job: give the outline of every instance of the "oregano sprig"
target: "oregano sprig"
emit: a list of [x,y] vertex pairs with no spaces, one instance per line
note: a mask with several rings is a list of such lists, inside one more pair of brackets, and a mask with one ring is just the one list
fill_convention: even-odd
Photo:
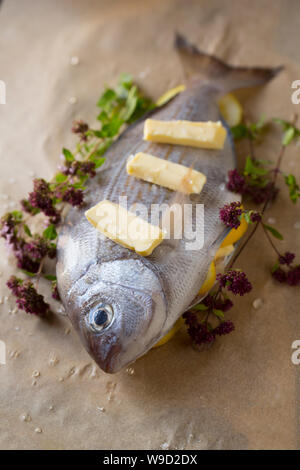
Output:
[[[96,175],[96,170],[102,166],[105,161],[104,154],[114,140],[125,126],[133,122],[155,106],[149,98],[145,97],[134,83],[132,77],[124,74],[120,78],[115,90],[107,87],[97,102],[99,109],[97,118],[99,123],[99,128],[92,128],[84,121],[78,120],[73,123],[72,132],[79,137],[74,149],[62,148],[62,157],[63,162],[58,171],[50,181],[37,177],[33,182],[33,189],[26,199],[21,200],[21,210],[10,212],[3,216],[0,223],[0,235],[5,239],[16,259],[17,266],[29,280],[12,276],[7,284],[16,298],[18,307],[28,313],[44,316],[50,311],[50,307],[38,290],[39,279],[42,277],[51,283],[52,297],[59,301],[56,277],[48,267],[47,259],[54,259],[56,255],[56,244],[59,226],[63,219],[63,211],[68,205],[81,207],[84,203],[84,192],[87,181]],[[44,226],[39,232],[33,233],[33,222],[39,216]]]
[[[258,124],[240,124],[233,129],[233,135],[238,140],[246,138],[250,141],[250,155],[246,157],[244,170],[242,175],[236,170],[229,171],[227,189],[240,194],[258,204],[263,204],[259,210],[253,209],[245,210],[239,202],[233,202],[220,209],[220,218],[225,225],[237,230],[243,217],[248,224],[254,225],[253,229],[238,249],[227,266],[224,274],[217,275],[217,288],[200,303],[184,314],[189,334],[194,344],[198,346],[213,343],[218,335],[228,334],[234,330],[233,321],[225,319],[225,313],[232,308],[233,303],[227,296],[224,289],[231,291],[235,295],[243,295],[249,292],[252,287],[245,274],[241,271],[232,268],[260,226],[270,245],[276,254],[277,259],[271,270],[271,274],[276,281],[292,286],[300,285],[300,265],[294,263],[296,254],[289,252],[281,253],[273,239],[283,241],[283,236],[275,227],[271,226],[264,221],[265,213],[271,201],[275,199],[278,189],[276,185],[278,176],[281,172],[281,165],[287,147],[299,137],[300,131],[296,127],[296,115],[292,122],[276,119],[277,123],[281,124],[283,131],[279,153],[274,167],[271,166],[271,162],[258,159],[254,153],[253,143],[261,139],[264,119],[260,120]],[[300,195],[299,188],[294,175],[283,175],[285,182],[289,189],[289,195],[292,202],[296,203]]]

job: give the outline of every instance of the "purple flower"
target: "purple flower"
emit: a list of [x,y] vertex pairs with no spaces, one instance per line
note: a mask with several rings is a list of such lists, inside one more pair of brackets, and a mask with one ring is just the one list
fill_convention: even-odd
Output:
[[53,199],[54,195],[50,188],[49,184],[43,179],[34,179],[34,191],[30,193],[28,199],[29,203],[32,207],[37,208],[43,211],[45,215],[50,216],[48,217],[53,217],[57,216],[57,212],[55,208],[53,203]]
[[223,299],[215,299],[213,295],[208,295],[203,299],[202,303],[211,310],[215,309],[224,311],[225,312],[232,308],[233,304],[233,302],[229,299],[221,300]]
[[293,261],[295,257],[295,254],[290,252],[285,252],[285,254],[279,257],[279,263],[283,265],[290,265]]
[[73,122],[72,129],[71,129],[73,133],[78,134],[79,134],[81,139],[85,141],[87,140],[86,132],[89,130],[89,125],[82,120],[78,120]]
[[217,335],[225,335],[231,333],[235,328],[233,322],[229,321],[224,321],[217,327],[213,330],[216,336]]
[[43,296],[38,293],[30,281],[24,281],[12,275],[7,284],[17,298],[16,302],[19,308],[23,310],[27,313],[32,314],[39,316],[43,316],[50,311],[50,307],[48,303],[45,302]]
[[13,245],[14,246],[16,245],[18,240],[17,235],[17,226],[19,222],[15,219],[11,213],[9,213],[2,217],[0,224],[0,236],[7,240],[8,243]]
[[213,296],[209,294],[202,300],[202,302],[203,304],[210,309],[216,308],[215,307],[215,301]]
[[66,166],[62,168],[62,173],[64,173],[66,175],[72,175],[70,176],[76,175],[78,171],[80,168],[80,162],[78,161],[75,161],[71,162],[66,162]]
[[215,306],[216,309],[221,310],[225,313],[233,307],[233,302],[229,299],[225,299],[224,301],[218,300],[220,301],[216,301]]
[[94,177],[96,174],[95,167],[95,163],[90,161],[88,162],[83,162],[81,165],[81,169],[80,167],[81,172],[85,174],[91,176],[89,177]]
[[197,316],[194,312],[188,311],[183,314],[183,318],[185,319],[185,322],[188,327],[187,331],[191,338],[193,342],[199,346],[202,344],[207,344],[213,342],[215,338],[215,334],[209,330],[207,324],[198,322]]
[[15,252],[15,256],[17,260],[17,267],[20,269],[27,271],[31,273],[35,273],[39,270],[40,262],[41,261],[36,261],[27,255],[20,249]]
[[263,203],[264,202],[268,199],[274,200],[276,196],[278,191],[275,187],[274,189],[274,184],[271,182],[266,185],[267,186],[262,187],[251,185],[246,185],[245,189],[244,194],[251,198],[254,203],[259,204]]
[[23,252],[27,254],[29,256],[34,260],[38,260],[40,261],[43,257],[47,256],[52,259],[55,258],[56,254],[56,245],[52,243],[50,243],[42,237],[39,237],[34,240],[23,245]]
[[295,286],[299,284],[300,282],[300,266],[296,266],[298,267],[293,268],[287,273],[287,277],[286,281],[288,285],[293,286]]
[[187,331],[194,343],[199,346],[203,344],[207,344],[212,343],[215,339],[215,335],[214,333],[209,331],[207,325],[205,324],[200,324],[199,322],[199,324],[191,326],[188,327]]
[[63,200],[73,206],[80,206],[83,202],[83,193],[81,189],[76,190],[76,189],[72,187],[68,189],[67,190],[63,195]]
[[28,200],[24,199],[23,198],[20,202],[22,207],[24,211],[30,214],[32,214],[34,215],[38,213],[40,209],[37,208],[32,206],[29,202]]
[[277,269],[272,272],[272,276],[279,282],[281,283],[285,283],[287,279],[287,277],[286,273],[282,268],[278,267]]
[[252,211],[250,214],[250,219],[252,223],[260,222],[262,218],[260,213],[256,211]]
[[243,176],[239,174],[237,170],[235,169],[228,172],[228,176],[227,189],[235,193],[243,194],[245,189],[245,180]]
[[224,205],[220,210],[219,214],[222,221],[227,227],[229,227],[237,229],[239,226],[241,222],[240,222],[239,218],[242,214],[241,202],[232,202],[232,203]]
[[252,287],[244,272],[236,270],[230,270],[224,274],[218,274],[217,279],[221,287],[225,287],[235,295],[239,295],[242,296],[247,293],[251,291]]
[[12,291],[15,296],[18,296],[19,292],[19,289],[22,284],[22,280],[18,278],[15,276],[11,276],[7,282],[6,284],[8,288]]
[[57,281],[53,281],[52,284],[51,288],[52,292],[52,298],[53,298],[58,301],[60,300],[60,298],[57,286]]
[[57,211],[55,215],[50,217],[49,220],[49,224],[59,225],[58,224],[60,223],[61,219],[61,214],[58,212]]
[[47,244],[41,240],[36,240],[36,241],[25,243],[23,249],[33,260],[41,260],[47,253]]

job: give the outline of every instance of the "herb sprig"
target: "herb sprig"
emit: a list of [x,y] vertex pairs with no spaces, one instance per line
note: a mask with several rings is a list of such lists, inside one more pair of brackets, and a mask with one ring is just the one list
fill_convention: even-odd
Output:
[[[99,110],[97,118],[100,127],[92,128],[85,122],[78,120],[73,123],[72,132],[79,138],[73,150],[62,148],[62,155],[63,163],[50,182],[40,178],[35,179],[33,183],[33,191],[29,193],[28,198],[21,200],[21,210],[7,213],[2,218],[0,224],[0,234],[6,241],[16,259],[17,266],[28,279],[12,276],[7,284],[16,298],[18,307],[28,313],[44,316],[50,311],[50,306],[38,291],[39,280],[42,277],[51,283],[52,295],[54,299],[59,300],[56,278],[47,260],[56,258],[56,245],[59,226],[63,219],[66,206],[82,206],[84,202],[84,190],[88,179],[96,176],[96,170],[102,166],[105,161],[104,154],[126,125],[131,124],[155,106],[149,98],[145,97],[134,83],[131,76],[122,74],[115,89],[106,88],[97,103]],[[33,232],[33,222],[38,216],[45,227],[40,232]]]
[[245,273],[233,267],[243,251],[248,245],[260,225],[269,243],[276,255],[276,261],[271,270],[271,274],[276,281],[292,286],[300,285],[300,265],[294,263],[295,254],[290,252],[281,253],[272,239],[283,240],[283,235],[275,228],[264,221],[265,213],[270,203],[275,199],[278,192],[277,181],[278,175],[282,175],[289,190],[289,196],[292,202],[296,203],[300,195],[299,188],[294,175],[284,175],[281,170],[282,161],[287,147],[300,136],[300,130],[296,128],[296,116],[292,122],[277,119],[273,120],[281,126],[283,131],[279,153],[274,168],[269,161],[261,160],[256,158],[253,144],[260,141],[265,130],[266,124],[263,117],[256,123],[248,124],[242,123],[232,129],[235,140],[249,139],[250,155],[246,157],[244,169],[242,175],[236,170],[229,171],[227,189],[240,194],[247,200],[260,205],[259,210],[251,209],[246,211],[240,203],[236,202],[226,205],[220,210],[220,218],[225,225],[234,229],[238,228],[243,217],[248,224],[254,225],[253,229],[237,251],[226,268],[226,273],[217,275],[217,287],[200,303],[184,314],[186,324],[193,343],[198,346],[213,343],[217,336],[228,334],[234,330],[233,322],[225,318],[225,313],[233,307],[233,302],[229,299],[226,290],[235,295],[244,295],[252,290],[252,286]]

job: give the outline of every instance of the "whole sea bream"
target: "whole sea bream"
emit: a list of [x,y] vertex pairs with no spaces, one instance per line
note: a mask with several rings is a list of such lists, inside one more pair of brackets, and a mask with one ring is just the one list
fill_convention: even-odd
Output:
[[[106,162],[97,175],[88,185],[85,198],[85,207],[71,209],[59,235],[57,273],[59,293],[67,313],[88,352],[105,372],[114,373],[131,363],[150,349],[171,329],[175,322],[192,303],[205,279],[210,264],[220,244],[227,233],[219,219],[219,208],[238,198],[225,187],[227,172],[237,166],[232,140],[229,129],[223,150],[209,150],[176,145],[159,144],[143,141],[144,119],[128,128],[106,153]],[[127,196],[128,208],[137,203],[143,203],[149,211],[152,204],[171,204],[175,202],[204,205],[204,218],[195,220],[195,212],[189,229],[196,231],[204,227],[204,243],[201,249],[187,249],[187,240],[165,240],[154,251],[151,256],[143,257],[103,236],[88,222],[84,214],[86,210],[105,199],[119,204],[119,196]],[[175,45],[180,55],[187,77],[186,90],[173,99],[170,103],[151,114],[154,119],[165,120],[216,121],[221,120],[217,102],[222,95],[234,89],[262,84],[275,76],[279,69],[253,68],[238,68],[229,66],[217,59],[201,52],[181,37],[177,35]],[[126,174],[126,163],[129,155],[143,152],[193,168],[205,174],[207,181],[201,194],[182,197],[170,190],[135,178]]]

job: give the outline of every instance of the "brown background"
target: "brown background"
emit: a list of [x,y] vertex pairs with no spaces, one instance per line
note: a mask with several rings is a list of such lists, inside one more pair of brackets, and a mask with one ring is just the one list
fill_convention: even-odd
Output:
[[[274,284],[268,272],[275,258],[259,231],[239,262],[246,271],[256,287],[250,295],[237,301],[231,316],[236,325],[236,331],[216,344],[211,350],[201,353],[192,349],[184,329],[167,345],[151,352],[133,365],[134,375],[124,371],[114,376],[106,375],[98,370],[61,314],[49,322],[14,311],[13,299],[4,300],[0,307],[0,337],[7,345],[7,365],[0,365],[0,448],[68,449],[73,448],[117,449],[156,449],[162,447],[186,449],[226,449],[299,448],[299,368],[291,363],[291,343],[300,337],[299,290]],[[73,141],[69,131],[73,118],[81,117],[90,121],[96,114],[95,103],[105,83],[114,84],[122,71],[133,74],[141,86],[154,97],[183,80],[180,64],[172,48],[174,30],[184,33],[201,48],[235,64],[286,65],[286,71],[266,88],[242,94],[242,99],[248,113],[256,119],[264,112],[269,116],[289,117],[300,108],[291,103],[291,82],[300,78],[300,6],[298,1],[257,0],[253,1],[161,0],[79,1],[63,0],[9,0],[0,9],[0,78],[7,84],[7,105],[0,105],[0,194],[1,212],[8,210],[31,188],[32,172],[47,178],[55,171],[61,147]],[[299,207],[288,202],[287,191],[283,189],[275,206],[269,210],[268,216],[276,219],[276,227],[286,235],[281,249],[297,250],[300,231],[293,226],[300,221]],[[13,270],[13,263],[1,242],[0,267],[2,274],[1,298],[9,294],[4,281]],[[283,170],[300,175],[299,146],[288,150]],[[274,159],[278,151],[278,136],[275,129],[260,152],[262,158]],[[256,297],[263,299],[263,306],[256,311],[251,304]],[[79,56],[79,66],[70,65],[70,56]],[[32,421],[23,421],[21,416],[28,413]],[[77,103],[69,104],[69,97],[77,97]],[[32,373],[36,370],[41,375],[33,380]],[[51,365],[51,358],[57,358],[57,365]]]

